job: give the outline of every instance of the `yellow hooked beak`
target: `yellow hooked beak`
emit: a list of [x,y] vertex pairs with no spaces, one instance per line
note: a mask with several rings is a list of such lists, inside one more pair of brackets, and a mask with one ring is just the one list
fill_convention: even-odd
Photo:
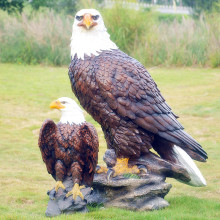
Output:
[[51,109],[55,109],[53,108],[58,109],[62,109],[66,107],[60,103],[62,102],[58,101],[60,100],[56,100],[52,102],[51,101],[50,108]]
[[86,13],[83,18],[83,23],[86,27],[88,30],[92,25],[93,27],[93,22],[91,14],[87,13]]

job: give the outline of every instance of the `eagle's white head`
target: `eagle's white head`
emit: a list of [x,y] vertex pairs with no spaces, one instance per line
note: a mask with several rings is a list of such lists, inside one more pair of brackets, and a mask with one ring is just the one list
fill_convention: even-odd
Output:
[[71,99],[66,97],[62,97],[57,100],[53,101],[50,105],[51,110],[52,109],[56,109],[60,110],[62,115],[61,116],[60,122],[63,123],[76,124],[80,124],[84,122],[85,122],[85,120],[82,109],[79,107],[75,101]]
[[72,31],[71,44],[70,43],[71,49],[71,53],[72,59],[76,54],[79,59],[84,59],[84,55],[88,55],[89,56],[93,55],[97,56],[98,54],[104,50],[109,50],[118,48],[115,43],[113,43],[110,39],[110,35],[108,34],[101,15],[97,10],[93,9],[83,9],[79,11],[76,14],[73,25]]

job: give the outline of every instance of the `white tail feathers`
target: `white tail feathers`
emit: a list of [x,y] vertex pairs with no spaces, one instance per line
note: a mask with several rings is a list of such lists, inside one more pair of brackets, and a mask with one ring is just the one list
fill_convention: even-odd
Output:
[[[200,171],[196,165],[191,158],[184,150],[177,146],[174,146],[173,149],[175,156],[177,159],[180,165],[182,165],[187,171],[190,176],[191,180],[190,182],[184,182],[186,184],[193,186],[201,187],[202,186],[206,186],[206,181],[202,175]],[[182,182],[184,181],[180,181]]]

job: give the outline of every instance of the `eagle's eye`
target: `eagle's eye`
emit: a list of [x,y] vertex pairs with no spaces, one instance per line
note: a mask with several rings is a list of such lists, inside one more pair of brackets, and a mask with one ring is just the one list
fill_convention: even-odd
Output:
[[66,104],[68,102],[65,101],[61,101],[61,104]]
[[99,16],[100,15],[94,15],[96,16],[92,16],[93,21],[94,20],[98,20]]
[[76,16],[76,18],[79,22],[80,21],[83,19],[83,16]]

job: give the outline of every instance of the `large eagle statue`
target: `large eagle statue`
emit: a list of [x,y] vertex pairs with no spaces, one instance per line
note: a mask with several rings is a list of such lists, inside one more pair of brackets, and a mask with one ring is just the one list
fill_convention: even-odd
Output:
[[[108,149],[114,149],[117,156],[117,162],[114,168],[116,174],[132,172],[128,165],[130,159],[138,158],[142,155],[147,154],[152,147],[163,159],[171,162],[181,164],[189,173],[191,180],[188,184],[199,186],[206,185],[206,181],[192,160],[193,159],[198,161],[205,162],[207,158],[207,154],[202,148],[190,135],[185,132],[183,127],[177,120],[178,117],[172,112],[151,76],[141,63],[119,50],[115,43],[110,40],[110,35],[108,34],[101,15],[96,9],[82,9],[76,14],[72,29],[71,48],[71,63],[69,67],[69,76],[73,91],[83,107],[101,126],[104,133]],[[124,167],[123,171],[120,169],[122,162]],[[134,170],[138,168],[133,166]]]
[[55,124],[52,120],[47,120],[44,122],[40,131],[39,140],[38,144],[41,151],[43,160],[46,164],[48,173],[51,174],[56,181],[55,189],[56,193],[60,187],[66,189],[62,182],[66,176],[72,176],[73,183],[73,187],[72,191],[68,192],[66,196],[74,195],[73,196],[74,201],[78,195],[79,197],[84,198],[80,190],[84,185],[88,186],[92,185],[94,175],[98,159],[98,150],[99,146],[98,137],[95,127],[91,124],[86,122],[81,109],[74,100],[66,97],[63,97],[51,103],[50,108],[60,109],[62,115],[59,123]]

